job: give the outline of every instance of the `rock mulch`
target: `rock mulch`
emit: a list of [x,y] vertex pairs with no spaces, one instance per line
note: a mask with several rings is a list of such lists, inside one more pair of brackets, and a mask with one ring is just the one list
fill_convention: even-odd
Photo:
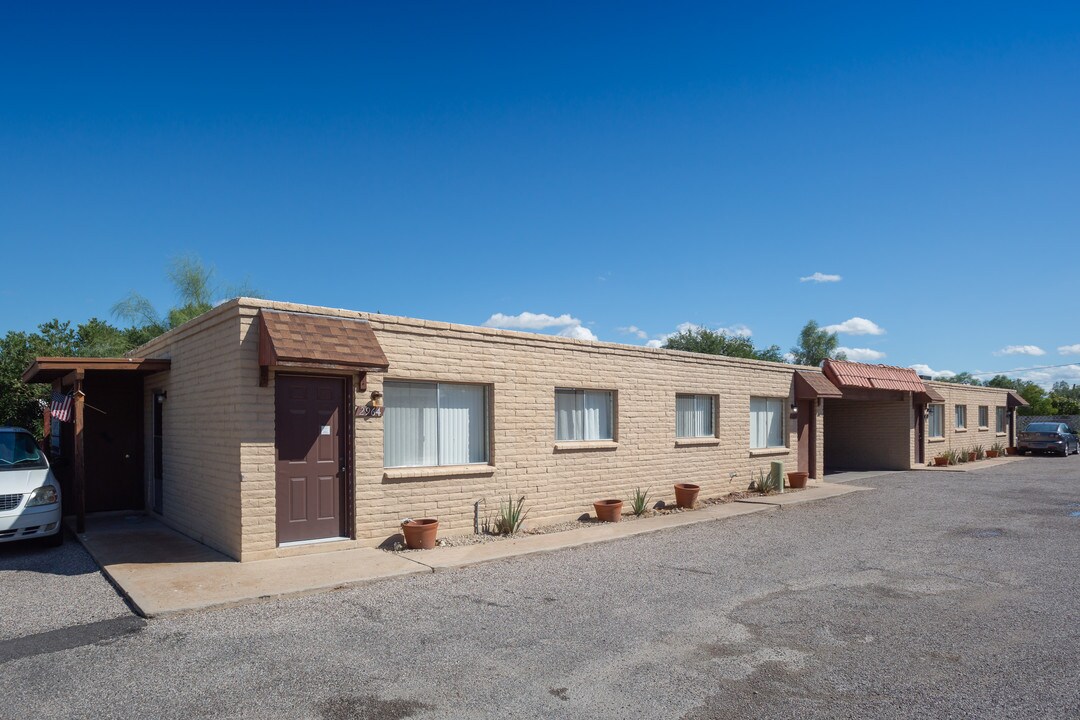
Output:
[[[578,519],[531,528],[509,535],[501,535],[485,533],[452,536],[438,539],[436,544],[440,547],[458,547],[471,546],[513,539],[568,531],[588,527],[602,526],[606,524],[597,520],[593,515],[583,516]],[[718,497],[698,498],[693,509],[682,508],[660,501],[643,513],[640,517],[627,510],[629,503],[625,503],[621,522],[634,521],[645,518],[691,512],[708,506],[731,503],[739,500],[767,495],[755,490],[735,491]],[[405,548],[402,535],[395,535],[378,547],[384,550],[396,553],[415,553],[424,551]],[[785,493],[801,491],[785,488]]]

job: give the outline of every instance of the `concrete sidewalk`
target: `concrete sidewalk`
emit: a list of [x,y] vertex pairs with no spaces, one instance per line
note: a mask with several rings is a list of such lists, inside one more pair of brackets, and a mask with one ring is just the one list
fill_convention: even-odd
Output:
[[778,510],[784,506],[820,500],[868,489],[864,487],[821,483],[800,491],[706,507],[694,511],[592,526],[567,531],[458,547],[442,547],[420,552],[393,553],[371,548],[357,548],[341,551],[239,563],[143,515],[89,517],[86,532],[77,536],[103,570],[140,615],[152,617],[312,593],[412,574],[437,572],[525,555],[549,552],[749,514]]
[[940,472],[961,472],[966,473],[989,469],[1016,462],[1028,459],[1024,456],[1014,455],[990,459],[986,459],[955,465],[940,467],[931,465],[923,467],[914,467],[912,470]]

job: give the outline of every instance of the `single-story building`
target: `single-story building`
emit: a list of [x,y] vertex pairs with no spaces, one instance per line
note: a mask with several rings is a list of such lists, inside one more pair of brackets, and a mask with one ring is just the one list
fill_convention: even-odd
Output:
[[[438,517],[441,533],[469,533],[507,497],[524,497],[531,523],[554,522],[586,513],[594,501],[648,488],[655,499],[672,499],[674,482],[698,482],[707,496],[744,488],[776,459],[819,480],[830,467],[910,468],[924,462],[937,445],[956,446],[1009,435],[1013,404],[1007,391],[925,382],[908,369],[833,362],[819,368],[557,337],[253,299],[232,300],[155,339],[123,359],[38,358],[23,377],[75,395],[74,423],[48,423],[55,462],[68,488],[69,511],[81,526],[86,512],[141,510],[240,561],[379,544],[398,531],[402,517]],[[943,403],[968,407],[989,425],[959,428],[937,421]]]

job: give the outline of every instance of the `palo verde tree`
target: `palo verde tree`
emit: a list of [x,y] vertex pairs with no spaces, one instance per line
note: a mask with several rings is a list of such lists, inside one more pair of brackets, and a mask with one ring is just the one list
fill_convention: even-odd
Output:
[[215,267],[206,265],[197,255],[189,254],[173,258],[170,262],[167,275],[175,290],[179,303],[163,314],[159,314],[147,297],[135,291],[114,305],[112,309],[114,316],[130,323],[141,334],[143,343],[212,309],[215,298],[230,298],[242,296],[257,297],[257,292],[246,283],[238,286],[221,286],[217,284]]
[[794,363],[816,367],[821,365],[826,359],[841,360],[847,360],[846,354],[839,350],[839,341],[836,333],[830,332],[820,327],[816,321],[810,320],[804,326],[800,332],[798,344],[791,349]]

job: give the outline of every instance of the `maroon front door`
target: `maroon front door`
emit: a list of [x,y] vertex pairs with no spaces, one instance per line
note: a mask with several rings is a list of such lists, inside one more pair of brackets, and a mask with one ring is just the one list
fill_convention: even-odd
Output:
[[346,418],[344,379],[295,375],[277,375],[275,379],[276,393],[276,495],[278,543],[345,537],[347,476],[345,444]]
[[808,473],[811,478],[817,479],[816,456],[816,401],[812,399],[800,399],[797,405],[797,438],[798,444],[797,469]]

